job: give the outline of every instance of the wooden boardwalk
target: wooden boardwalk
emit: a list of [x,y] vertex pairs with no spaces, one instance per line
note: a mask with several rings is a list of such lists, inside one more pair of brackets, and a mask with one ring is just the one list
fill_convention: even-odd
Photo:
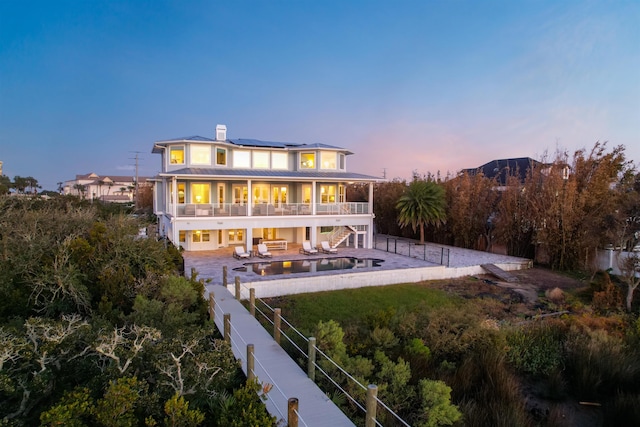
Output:
[[330,426],[335,427],[346,426],[353,427],[354,425],[342,411],[308,378],[306,374],[289,356],[263,327],[224,286],[209,285],[206,289],[214,294],[215,302],[215,322],[220,331],[224,331],[224,314],[230,314],[231,322],[231,339],[233,352],[236,358],[241,359],[243,372],[247,373],[247,344],[254,344],[255,367],[254,372],[261,384],[273,384],[272,390],[267,394],[268,398],[265,404],[270,414],[287,423],[288,398],[298,398],[299,427]]
[[517,282],[518,278],[512,274],[500,268],[494,264],[482,264],[481,267],[491,274],[500,279],[507,282]]

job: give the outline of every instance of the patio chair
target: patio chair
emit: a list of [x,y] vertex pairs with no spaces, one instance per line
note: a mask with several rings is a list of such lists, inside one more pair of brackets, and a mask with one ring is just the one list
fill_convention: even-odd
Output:
[[307,255],[317,254],[318,250],[312,247],[309,241],[303,241],[302,246],[299,252],[304,254]]
[[257,245],[257,255],[262,258],[271,258],[272,254],[268,251],[266,244],[262,243]]
[[336,248],[333,248],[330,246],[328,241],[322,241],[321,244],[321,249],[323,253],[328,254],[334,254],[338,252]]
[[243,246],[235,246],[233,254],[234,258],[239,259],[246,259],[250,258],[250,254],[247,252],[245,252],[245,250]]

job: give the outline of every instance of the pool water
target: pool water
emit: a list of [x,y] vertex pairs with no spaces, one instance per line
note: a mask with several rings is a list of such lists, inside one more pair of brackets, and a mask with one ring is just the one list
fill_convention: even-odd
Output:
[[297,260],[280,260],[252,263],[244,263],[245,267],[234,268],[235,271],[252,271],[257,274],[263,276],[280,275],[339,270],[348,270],[360,268],[364,268],[379,267],[384,260],[369,258],[341,257],[335,257],[333,258],[299,259]]

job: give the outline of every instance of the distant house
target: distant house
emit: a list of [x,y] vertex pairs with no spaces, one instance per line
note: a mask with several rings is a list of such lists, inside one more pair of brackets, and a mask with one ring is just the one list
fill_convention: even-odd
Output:
[[[215,138],[193,136],[155,142],[152,152],[161,155],[161,171],[154,181],[154,211],[158,218],[160,235],[165,236],[175,244],[189,251],[210,250],[240,245],[250,248],[265,241],[270,249],[286,248],[287,243],[310,241],[313,246],[325,240],[334,247],[345,241],[356,247],[371,248],[373,235],[373,185],[379,178],[347,171],[347,156],[353,154],[346,149],[321,143],[304,144],[300,143],[270,142],[252,139],[228,139],[225,125],[217,125]],[[365,202],[347,202],[346,193],[347,185],[354,183],[369,185],[369,200]]]
[[[63,182],[62,193],[66,195],[74,195],[91,200],[100,200],[105,202],[124,203],[134,202],[136,184],[136,178],[133,176],[128,176],[106,175],[102,176],[95,173],[88,173],[90,174],[76,175],[75,179]],[[148,177],[138,177],[138,187],[151,185]]]
[[505,189],[508,176],[517,176],[520,182],[523,183],[530,171],[536,168],[548,168],[549,166],[545,164],[528,157],[521,157],[523,158],[501,159],[493,160],[476,168],[462,169],[461,174],[467,173],[471,176],[481,173],[486,177],[490,179],[496,179],[498,185],[498,189]]

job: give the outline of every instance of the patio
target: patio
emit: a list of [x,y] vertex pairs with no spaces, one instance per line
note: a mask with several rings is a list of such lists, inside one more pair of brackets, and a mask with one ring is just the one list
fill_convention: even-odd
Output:
[[[238,260],[233,257],[234,248],[227,248],[214,251],[183,252],[186,275],[190,274],[192,267],[196,270],[200,278],[211,279],[210,284],[221,285],[223,266],[227,266],[228,276],[228,286],[233,287],[235,277],[239,277],[242,284],[256,283],[269,281],[278,282],[309,282],[323,283],[329,288],[354,287],[398,283],[398,281],[408,282],[478,274],[486,274],[479,265],[484,264],[496,264],[507,270],[530,268],[530,260],[519,258],[441,245],[430,244],[436,251],[444,247],[449,250],[449,266],[445,267],[422,259],[402,255],[400,250],[397,254],[377,249],[367,249],[347,247],[339,247],[336,254],[325,254],[305,255],[298,252],[302,244],[289,243],[286,249],[271,249],[272,258],[265,259],[254,256],[248,259]],[[244,267],[246,263],[270,262],[268,261],[330,258],[337,257],[373,258],[384,260],[379,267],[361,268],[350,270],[336,270],[282,275],[262,276],[250,271],[234,271],[235,268]],[[309,287],[308,291],[317,290],[318,285]],[[340,281],[347,282],[343,287],[336,283]],[[411,240],[405,243],[416,245]]]

